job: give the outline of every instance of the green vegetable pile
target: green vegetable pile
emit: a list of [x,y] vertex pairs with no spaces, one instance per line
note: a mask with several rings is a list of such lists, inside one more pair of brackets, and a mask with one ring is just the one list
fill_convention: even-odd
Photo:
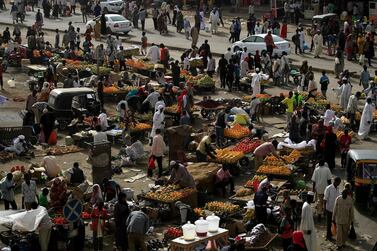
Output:
[[206,75],[197,81],[197,85],[200,87],[213,87],[215,84],[215,82],[210,76]]

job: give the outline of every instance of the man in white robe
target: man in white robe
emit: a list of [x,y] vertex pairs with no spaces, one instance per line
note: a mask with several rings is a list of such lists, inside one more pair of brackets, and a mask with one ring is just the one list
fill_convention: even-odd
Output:
[[361,118],[360,123],[358,134],[358,136],[362,139],[366,139],[368,136],[373,118],[373,114],[375,109],[373,103],[372,105],[372,100],[371,98],[367,98],[366,103],[363,110]]
[[315,49],[314,50],[314,58],[319,58],[319,56],[320,56],[322,52],[323,38],[323,37],[320,31],[319,31],[314,35],[313,40]]
[[261,79],[266,80],[270,77],[268,75],[261,73],[259,68],[256,68],[255,71],[256,73],[253,75],[252,80],[251,87],[253,91],[253,96],[257,96],[256,95],[261,93]]
[[158,108],[158,110],[154,113],[153,120],[153,124],[151,133],[150,138],[153,138],[156,134],[156,129],[160,129],[163,130],[164,128],[164,109],[162,105],[161,104]]
[[342,85],[337,89],[339,99],[340,99],[339,103],[342,108],[343,111],[346,111],[349,99],[352,93],[352,87],[350,83],[347,78],[343,78],[342,81]]
[[153,43],[152,42],[152,46],[149,49],[148,53],[147,53],[146,57],[150,57],[151,62],[155,64],[159,61],[160,57],[160,50],[158,46]]
[[313,218],[313,214],[312,209],[310,204],[313,202],[314,197],[314,193],[310,191],[311,192],[308,192],[306,200],[303,205],[302,210],[300,229],[303,232],[304,236],[305,243],[308,251],[319,251],[319,249],[317,243],[316,231]]
[[220,20],[219,17],[219,13],[217,9],[218,8],[214,8],[211,12],[210,16],[211,28],[211,32],[214,34],[216,34],[218,29],[218,24]]

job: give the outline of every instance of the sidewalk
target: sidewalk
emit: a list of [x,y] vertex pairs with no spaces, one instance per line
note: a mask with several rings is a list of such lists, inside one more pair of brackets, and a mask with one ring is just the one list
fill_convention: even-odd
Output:
[[[153,29],[153,23],[151,18],[146,18],[146,33],[150,44],[153,42],[157,44],[164,43],[164,45],[171,49],[171,50],[184,51],[191,47],[191,40],[186,40],[184,33],[177,33],[174,26],[168,25],[169,33],[166,35],[160,35],[159,32]],[[226,52],[227,48],[231,46],[231,44],[228,40],[229,33],[228,28],[230,24],[230,20],[225,18],[224,23],[226,28],[220,27],[219,31],[216,35],[203,31],[200,32],[199,38],[197,46],[199,47],[205,40],[208,40],[211,47],[212,54],[217,57]],[[326,51],[324,47],[322,58],[318,59],[314,59],[312,54],[308,53],[301,55],[296,55],[293,50],[294,46],[291,44],[292,49],[289,58],[294,66],[300,66],[303,60],[307,60],[314,70],[320,72],[324,70],[329,73],[333,73],[334,65],[334,58],[325,55]],[[73,15],[73,16],[60,19],[45,19],[43,29],[47,32],[55,32],[56,27],[62,32],[68,28],[68,22],[71,21],[75,27],[80,27],[81,32],[84,33],[86,29],[86,25],[82,21],[82,15]],[[140,45],[141,31],[140,29],[133,29],[127,36],[121,35],[122,41],[125,43]],[[0,15],[0,24],[5,25],[9,25],[12,33],[12,20],[9,12],[2,12]],[[362,67],[356,63],[345,60],[345,69],[358,74],[361,71]],[[29,26],[34,25],[35,16],[35,12],[28,12],[25,20],[24,25]],[[288,41],[293,36],[296,26],[288,25]],[[246,37],[247,34],[245,29],[246,25],[243,22],[241,34],[241,37]],[[373,67],[369,71],[373,76],[373,71],[377,68]],[[310,44],[310,37],[306,37],[308,46]],[[206,23],[208,26],[208,19],[206,19]],[[193,25],[193,20],[191,22]]]

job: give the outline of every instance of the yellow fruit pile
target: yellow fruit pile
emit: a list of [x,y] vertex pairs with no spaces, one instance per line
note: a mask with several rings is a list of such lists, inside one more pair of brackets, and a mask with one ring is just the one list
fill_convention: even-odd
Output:
[[164,190],[164,189],[153,192],[149,192],[144,196],[147,198],[170,203],[171,202],[177,201],[188,196],[195,191],[191,188],[183,188],[185,189],[176,190],[178,191]]
[[230,164],[238,162],[240,159],[244,157],[244,153],[240,151],[234,151],[227,148],[223,148],[225,149],[216,149],[216,162],[223,163],[228,163]]
[[170,113],[178,113],[178,106],[177,104],[173,104],[172,106],[165,107],[165,112]]
[[257,171],[257,173],[267,174],[271,174],[283,176],[287,176],[291,175],[292,172],[288,167],[284,166],[278,166],[266,165],[261,165]]
[[151,125],[144,123],[137,123],[136,125],[130,128],[130,130],[135,131],[141,131],[150,130],[152,128]]
[[[344,133],[343,131],[337,131],[336,134],[338,140],[340,140],[340,137],[345,134]],[[352,138],[354,134],[354,132],[353,131],[349,131],[349,134]]]
[[234,213],[240,210],[240,206],[239,205],[235,205],[230,203],[226,203],[217,201],[212,201],[214,202],[209,202],[205,204],[205,209],[206,209],[213,212],[224,213],[230,213],[228,214]]
[[243,223],[246,223],[255,218],[255,210],[253,209],[247,209],[246,213],[243,216]]
[[292,164],[294,163],[300,158],[301,154],[298,150],[294,149],[289,155],[283,156],[282,157],[285,161],[285,162],[280,159],[279,159],[274,156],[267,156],[264,161],[267,165],[276,166],[283,166],[287,164]]
[[242,197],[247,196],[252,194],[252,190],[251,189],[243,188],[239,188],[241,189],[237,190],[235,196],[238,197]]
[[224,131],[224,136],[230,138],[239,139],[247,136],[250,135],[250,131],[248,128],[244,127],[239,124],[235,124],[232,128],[226,128]]
[[199,217],[205,217],[205,213],[203,209],[199,208],[194,208],[194,213]]

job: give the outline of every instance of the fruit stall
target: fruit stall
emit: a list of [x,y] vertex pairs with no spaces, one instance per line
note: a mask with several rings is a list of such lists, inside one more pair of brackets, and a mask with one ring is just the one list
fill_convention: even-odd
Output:
[[198,199],[197,198],[197,191],[192,188],[182,188],[178,185],[168,185],[166,186],[162,186],[145,193],[140,193],[137,197],[139,201],[144,201],[148,204],[157,208],[162,206],[166,206],[170,213],[170,217],[178,217],[179,213],[175,206],[175,202],[180,201],[191,206],[192,208],[196,207]]
[[224,137],[229,139],[232,140],[239,140],[244,138],[250,136],[251,132],[248,128],[243,126],[239,124],[236,124],[229,128],[225,128],[224,133]]

